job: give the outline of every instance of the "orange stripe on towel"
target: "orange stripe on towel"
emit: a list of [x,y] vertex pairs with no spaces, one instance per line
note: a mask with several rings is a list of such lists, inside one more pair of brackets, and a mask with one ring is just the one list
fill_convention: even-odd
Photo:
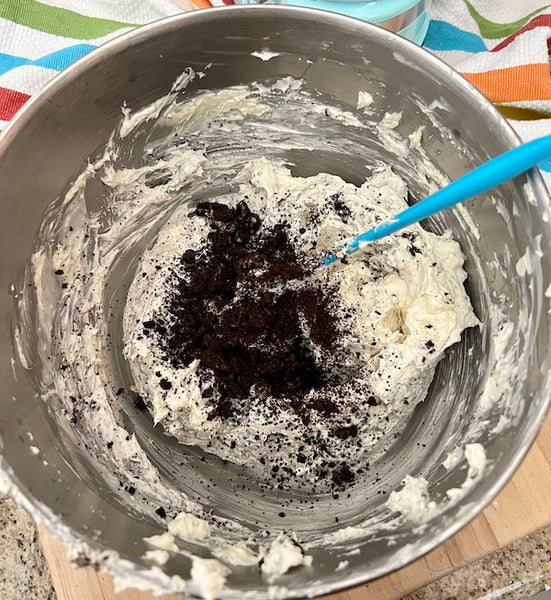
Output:
[[462,73],[462,75],[478,88],[493,102],[497,103],[533,100],[551,100],[551,77],[548,64],[529,64],[501,69],[478,73]]

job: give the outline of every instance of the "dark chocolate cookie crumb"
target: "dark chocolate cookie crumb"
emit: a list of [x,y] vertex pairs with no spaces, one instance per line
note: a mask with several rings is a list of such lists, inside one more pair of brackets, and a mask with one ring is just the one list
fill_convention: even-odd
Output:
[[343,199],[343,193],[336,193],[331,196],[331,200],[333,204],[333,207],[335,211],[341,218],[346,224],[348,217],[353,213],[350,209],[346,204]]
[[356,437],[358,432],[358,428],[355,424],[350,426],[345,426],[335,429],[334,435],[340,439],[346,439],[350,437]]
[[81,553],[79,553],[77,557],[72,560],[73,563],[79,567],[84,568],[82,567],[87,567],[91,565],[91,561],[90,558],[85,555]]
[[160,383],[161,390],[162,389],[166,391],[172,388],[172,383],[168,380],[165,378],[161,378],[159,383]]
[[[196,213],[207,218],[211,227],[206,248],[202,250],[186,250],[180,259],[185,273],[177,282],[169,311],[172,318],[162,341],[169,358],[175,366],[186,366],[196,359],[200,360],[200,368],[215,375],[217,392],[210,418],[228,418],[234,413],[234,401],[249,398],[253,387],[257,397],[291,398],[304,396],[309,390],[321,387],[326,381],[326,374],[315,359],[312,343],[330,352],[339,336],[329,293],[318,287],[303,285],[284,285],[294,281],[302,283],[316,265],[308,264],[305,256],[299,256],[290,241],[286,222],[262,229],[259,216],[251,212],[246,202],[242,201],[234,208],[214,202],[199,203]],[[161,379],[161,389],[170,389],[170,384]],[[205,390],[204,397],[215,393]],[[151,330],[150,321],[143,326]]]
[[331,478],[334,485],[338,487],[342,487],[353,482],[355,478],[354,474],[350,468],[346,463],[341,463],[337,468],[333,470]]
[[134,405],[136,409],[141,410],[145,410],[147,407],[145,402],[143,398],[138,394],[137,393],[134,399]]

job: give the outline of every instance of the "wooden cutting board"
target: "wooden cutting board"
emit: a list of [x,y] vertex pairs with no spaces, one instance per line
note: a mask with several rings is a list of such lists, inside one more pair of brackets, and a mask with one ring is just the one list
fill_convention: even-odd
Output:
[[[326,596],[324,600],[395,600],[413,591],[530,533],[551,524],[551,412],[536,441],[523,463],[507,486],[486,510],[456,535],[436,549],[408,566],[380,579],[348,591]],[[153,600],[152,594],[128,590],[115,595],[111,578],[90,568],[74,568],[67,559],[64,547],[41,528],[40,537],[51,572],[58,600]],[[175,596],[163,596],[161,600],[182,600]]]

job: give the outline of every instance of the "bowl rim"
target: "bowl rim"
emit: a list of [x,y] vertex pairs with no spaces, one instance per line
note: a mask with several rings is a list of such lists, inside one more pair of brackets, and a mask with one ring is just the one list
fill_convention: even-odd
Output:
[[[455,69],[436,56],[412,42],[380,27],[348,16],[317,9],[294,6],[263,5],[217,6],[206,10],[193,10],[160,19],[123,33],[95,49],[59,73],[25,104],[0,135],[0,160],[11,142],[54,93],[85,73],[90,66],[102,61],[112,53],[144,41],[167,29],[192,26],[196,23],[219,19],[237,18],[238,14],[249,15],[253,10],[256,17],[270,19],[279,18],[281,11],[300,20],[313,19],[344,28],[356,34],[370,36],[393,46],[395,59],[417,66],[428,64],[443,77],[449,78],[456,89],[462,89],[485,115],[511,149],[521,143],[520,137],[492,103],[472,84]],[[547,370],[539,396],[544,396],[511,461],[486,489],[481,500],[466,506],[453,523],[446,525],[429,539],[421,539],[410,546],[407,553],[402,551],[391,566],[372,568],[368,565],[339,581],[327,583],[315,581],[310,586],[291,590],[275,586],[268,586],[253,595],[255,599],[267,599],[312,597],[348,589],[389,574],[420,558],[441,544],[463,528],[489,505],[510,479],[520,465],[536,438],[551,405],[551,371]],[[81,549],[89,555],[98,556],[116,552],[96,541],[84,537],[72,529],[21,485],[18,478],[0,454],[0,489],[11,495],[15,501],[29,513],[37,524],[43,526],[56,538],[68,547]],[[116,561],[107,561],[100,567],[115,578],[131,580],[132,586],[144,589],[155,589],[163,593],[185,593],[192,596],[199,594],[193,585],[183,587],[182,580],[178,583],[170,581],[170,577],[160,571],[155,574],[126,559],[118,557]],[[550,202],[549,194],[540,172],[535,168],[527,173],[527,183],[538,199],[546,198]],[[240,599],[252,593],[233,588],[224,588],[218,597]],[[548,349],[548,362],[551,357],[551,348]]]

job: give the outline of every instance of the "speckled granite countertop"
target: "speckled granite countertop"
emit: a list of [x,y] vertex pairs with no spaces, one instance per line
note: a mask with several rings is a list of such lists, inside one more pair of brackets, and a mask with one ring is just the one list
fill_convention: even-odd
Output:
[[402,600],[498,600],[525,600],[535,594],[551,587],[551,526],[523,538],[502,549],[498,550],[484,558],[454,572],[412,593]]
[[9,497],[0,494],[0,537],[1,541],[0,564],[0,599],[5,600],[56,600],[56,594],[52,582],[49,569],[42,552],[34,523],[24,510],[20,509]]
[[[456,571],[416,591],[402,600],[468,600],[476,599],[523,600],[551,586],[551,525],[546,528],[524,538],[482,559]],[[41,549],[34,524],[25,511],[17,507],[12,500],[5,496],[0,496],[0,535],[2,542],[0,557],[0,600],[58,600],[52,582],[49,569]]]

